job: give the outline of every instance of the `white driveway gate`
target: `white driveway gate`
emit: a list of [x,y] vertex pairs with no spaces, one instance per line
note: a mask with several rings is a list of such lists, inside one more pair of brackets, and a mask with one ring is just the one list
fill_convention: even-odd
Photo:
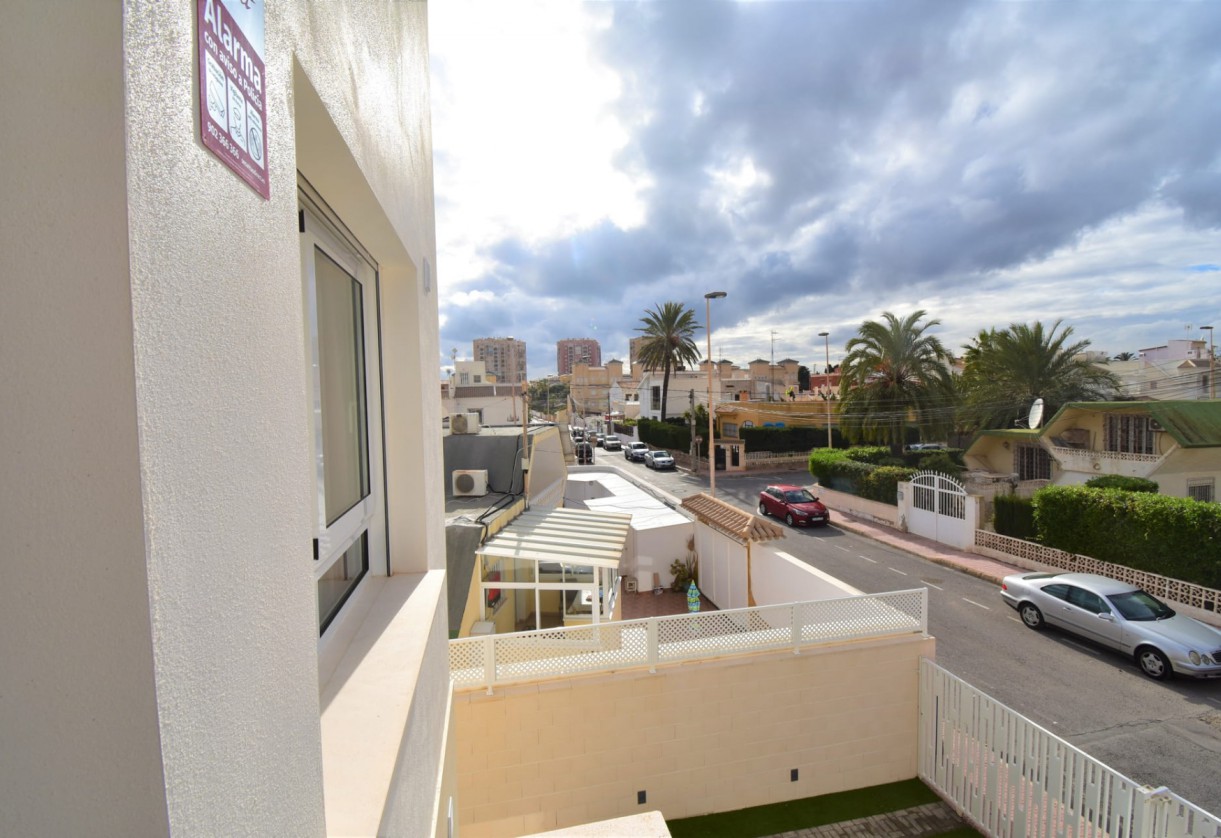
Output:
[[967,519],[967,494],[962,483],[944,474],[929,471],[917,474],[908,485],[910,489],[909,496],[904,500],[908,531],[961,549],[967,549],[974,541],[974,523]]

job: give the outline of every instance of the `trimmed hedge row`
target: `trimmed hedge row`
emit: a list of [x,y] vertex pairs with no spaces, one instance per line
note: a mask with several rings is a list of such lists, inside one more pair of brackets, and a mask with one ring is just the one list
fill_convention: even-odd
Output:
[[[637,422],[637,433],[639,439],[653,447],[683,453],[690,452],[691,434],[688,426],[685,421],[682,425],[643,418],[639,418]],[[702,456],[706,456],[706,452],[702,452]]]
[[1058,549],[1214,588],[1221,588],[1221,505],[1156,494],[1079,486],[1048,486],[1036,492],[1033,499],[1036,530],[1042,543]]
[[[747,451],[768,451],[777,454],[808,451],[817,448],[826,448],[827,438],[826,428],[806,427],[777,428],[773,427],[739,428],[739,437],[745,442]],[[832,447],[840,447],[847,444],[837,428],[832,429]]]
[[876,446],[847,449],[816,449],[810,452],[808,466],[810,472],[823,486],[887,504],[897,505],[897,483],[909,480],[916,474],[916,470],[895,463],[887,447]]
[[1033,499],[1010,494],[1005,494],[994,497],[994,527],[999,534],[1030,541],[1038,541],[1034,515]]

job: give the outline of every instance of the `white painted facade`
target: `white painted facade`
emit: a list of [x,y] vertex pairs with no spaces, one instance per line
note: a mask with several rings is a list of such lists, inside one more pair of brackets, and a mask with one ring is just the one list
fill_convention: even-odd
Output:
[[[266,128],[271,198],[264,201],[199,141],[195,3],[101,0],[54,10],[30,0],[7,3],[0,58],[7,79],[6,120],[0,131],[4,305],[0,307],[0,382],[5,408],[0,428],[0,528],[6,543],[0,617],[4,685],[0,692],[0,835],[445,834],[445,808],[454,787],[449,770],[443,514],[439,400],[420,396],[435,389],[438,346],[426,3],[269,4],[266,13]],[[310,405],[309,320],[303,300],[299,177],[307,181],[379,267],[385,473],[374,485],[380,507],[369,525],[385,545],[321,640],[313,554],[318,482]]]

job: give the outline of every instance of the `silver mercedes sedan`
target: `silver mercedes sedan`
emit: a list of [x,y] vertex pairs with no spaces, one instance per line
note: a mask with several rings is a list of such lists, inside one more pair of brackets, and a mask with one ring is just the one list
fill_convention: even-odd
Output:
[[1003,600],[1017,611],[1024,625],[1037,630],[1050,625],[1132,656],[1145,675],[1163,681],[1175,673],[1198,678],[1221,678],[1221,631],[1195,619],[1179,614],[1149,594],[1126,583],[1095,574],[1073,573],[1026,573],[1007,576],[1002,581],[1000,594]]

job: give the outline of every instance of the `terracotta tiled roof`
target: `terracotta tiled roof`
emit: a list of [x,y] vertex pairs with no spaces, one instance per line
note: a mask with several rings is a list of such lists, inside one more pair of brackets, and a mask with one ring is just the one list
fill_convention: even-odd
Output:
[[705,493],[698,493],[682,500],[681,506],[696,516],[698,520],[730,536],[740,543],[769,541],[785,537],[785,533],[782,528],[760,517],[712,497]]

